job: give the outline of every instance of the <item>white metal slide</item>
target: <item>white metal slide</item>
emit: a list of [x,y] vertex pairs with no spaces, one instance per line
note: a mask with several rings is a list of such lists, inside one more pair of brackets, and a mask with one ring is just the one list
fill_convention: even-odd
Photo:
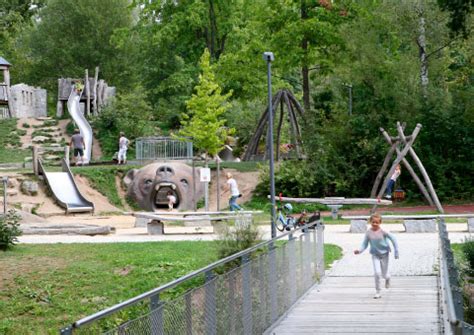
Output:
[[83,197],[76,185],[72,173],[64,159],[62,161],[62,166],[63,172],[46,172],[40,159],[38,162],[40,174],[44,175],[45,180],[58,204],[62,207],[66,209],[66,213],[79,212],[94,212],[94,204]]
[[92,138],[93,138],[92,129],[90,125],[81,111],[80,106],[80,96],[73,87],[69,98],[67,104],[70,116],[72,117],[84,139],[85,146],[84,155],[84,164],[88,164],[91,160]]

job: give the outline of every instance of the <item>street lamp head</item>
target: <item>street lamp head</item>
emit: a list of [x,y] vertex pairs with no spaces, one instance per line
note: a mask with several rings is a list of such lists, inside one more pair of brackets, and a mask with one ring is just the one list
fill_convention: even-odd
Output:
[[9,182],[8,181],[8,176],[3,176],[2,178],[2,182],[5,183]]
[[263,59],[268,62],[274,61],[274,56],[272,52],[264,52],[263,55]]

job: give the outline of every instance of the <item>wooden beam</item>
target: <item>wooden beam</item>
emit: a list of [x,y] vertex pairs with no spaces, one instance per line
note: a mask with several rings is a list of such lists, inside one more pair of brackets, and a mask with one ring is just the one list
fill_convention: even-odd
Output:
[[[413,143],[421,129],[421,124],[417,124],[413,132],[411,140],[407,142],[403,150],[397,156],[397,157],[393,163],[391,168],[386,176],[381,188],[378,194],[377,193],[377,198],[381,198],[386,189],[387,186],[391,176],[394,172],[397,165],[398,165],[408,152]],[[377,204],[375,204],[372,209],[371,211],[373,212],[376,210]]]
[[280,200],[285,202],[304,203],[320,203],[326,205],[370,205],[374,204],[383,205],[391,205],[393,201],[387,200],[367,198],[352,198],[336,197],[330,198],[332,197],[320,198],[301,198],[281,197]]
[[[415,182],[418,186],[420,190],[431,206],[434,206],[434,203],[424,185],[417,175],[414,170],[406,159],[407,158],[402,158],[402,162],[406,168],[409,172]],[[390,137],[384,129],[382,133],[386,141],[390,144],[391,142]],[[400,150],[395,145],[395,149],[398,156],[400,154]]]
[[[421,161],[411,146],[407,144],[409,150],[408,151],[414,160],[420,170],[421,173],[424,178],[428,188],[430,192],[435,205],[440,213],[444,213],[444,210],[439,200],[434,188],[428,175]],[[407,142],[401,126],[399,122],[397,122],[397,128],[399,135],[405,143],[410,143],[410,141]],[[417,124],[417,128],[419,125],[421,129],[421,124]]]
[[[383,164],[376,178],[370,194],[370,198],[375,198],[381,180],[395,151],[396,145],[396,143],[392,143],[389,151],[385,157]],[[379,129],[382,133],[386,131],[382,128]]]
[[[474,213],[464,213],[462,214],[424,214],[420,215],[414,214],[410,214],[388,215],[381,215],[383,219],[394,219],[392,220],[401,219],[424,219],[447,218],[474,218]],[[367,215],[349,215],[340,217],[343,219],[354,220],[362,219],[361,220],[367,219],[371,216]]]
[[91,112],[90,105],[91,100],[90,99],[90,86],[88,73],[88,69],[86,69],[85,72],[85,82],[86,100],[86,115],[89,116],[90,116]]
[[94,95],[93,102],[93,115],[96,116],[98,115],[98,105],[97,107],[98,95],[97,89],[98,79],[99,69],[98,65],[95,69],[95,72],[93,86],[93,91]]

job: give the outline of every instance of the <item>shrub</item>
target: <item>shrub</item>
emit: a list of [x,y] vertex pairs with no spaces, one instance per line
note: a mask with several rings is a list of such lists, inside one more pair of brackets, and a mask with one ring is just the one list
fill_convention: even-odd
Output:
[[261,240],[261,236],[256,226],[251,224],[243,224],[241,225],[236,225],[235,228],[231,228],[228,226],[224,226],[222,230],[219,234],[219,239],[217,243],[217,249],[218,257],[221,259],[246,249],[256,244]]
[[469,267],[469,271],[468,271],[471,276],[474,275],[474,239],[467,239],[462,245],[462,250]]
[[21,235],[21,231],[19,227],[20,216],[16,214],[14,210],[10,210],[8,213],[0,218],[0,250],[6,250],[13,246],[17,241],[18,243],[17,237]]
[[24,128],[30,128],[30,125],[27,123],[23,123],[22,126]]

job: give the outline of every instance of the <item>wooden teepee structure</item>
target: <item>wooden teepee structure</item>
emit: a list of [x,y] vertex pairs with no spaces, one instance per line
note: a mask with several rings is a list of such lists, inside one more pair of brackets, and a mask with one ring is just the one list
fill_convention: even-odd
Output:
[[[390,178],[394,172],[397,165],[402,163],[409,173],[430,205],[436,207],[440,213],[444,212],[440,202],[426,170],[421,161],[415,152],[412,146],[422,126],[421,124],[417,124],[412,134],[407,136],[404,133],[404,127],[397,121],[397,128],[398,136],[392,137],[381,127],[380,130],[385,139],[391,147],[384,160],[382,167],[377,176],[372,189],[370,197],[373,198],[381,198],[385,191],[389,182]],[[419,169],[426,185],[426,187],[417,175],[412,167],[405,157],[409,154]],[[396,159],[394,160],[388,173],[385,177],[382,187],[378,187],[395,151],[397,155]],[[377,205],[371,210],[374,211]]]
[[[279,107],[280,109],[276,134],[276,161],[280,160],[280,145],[282,126],[285,119],[285,105],[288,116],[288,120],[290,124],[291,132],[292,136],[291,143],[295,150],[297,158],[303,158],[303,152],[302,147],[301,134],[297,116],[304,118],[304,112],[301,106],[292,93],[287,89],[281,89],[272,98],[272,111],[274,120],[277,121],[276,114]],[[268,126],[268,116],[269,108],[267,106],[258,123],[255,133],[250,141],[243,157],[244,161],[252,160],[258,153],[258,146],[261,138]],[[266,149],[265,154],[266,156],[268,154]]]

